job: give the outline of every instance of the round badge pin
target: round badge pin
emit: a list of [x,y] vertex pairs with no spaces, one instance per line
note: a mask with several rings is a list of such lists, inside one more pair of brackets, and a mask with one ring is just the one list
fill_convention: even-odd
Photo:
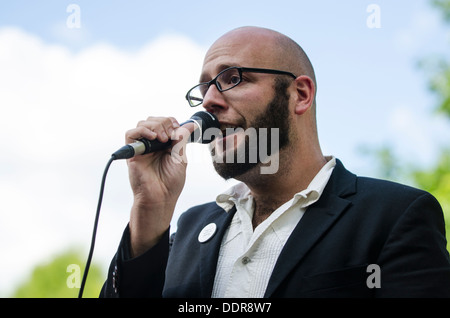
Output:
[[214,223],[210,223],[204,227],[201,231],[198,236],[198,240],[200,243],[204,243],[211,239],[214,235],[215,234],[217,229],[217,225]]

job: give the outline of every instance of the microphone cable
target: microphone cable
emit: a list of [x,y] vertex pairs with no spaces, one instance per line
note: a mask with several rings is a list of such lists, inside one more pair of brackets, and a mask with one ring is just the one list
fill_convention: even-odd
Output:
[[102,179],[101,184],[97,207],[94,224],[90,248],[82,280],[79,291],[78,298],[82,298],[83,293],[88,274],[90,265],[92,258],[94,250],[97,230],[100,213],[105,185],[106,178],[109,168],[112,163],[116,158],[115,155],[112,155],[107,164],[104,170]]

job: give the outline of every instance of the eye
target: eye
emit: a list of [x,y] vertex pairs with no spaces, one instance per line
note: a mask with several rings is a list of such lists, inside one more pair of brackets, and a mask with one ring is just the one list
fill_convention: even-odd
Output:
[[240,78],[239,74],[234,74],[230,72],[226,72],[228,73],[225,73],[221,76],[220,81],[221,82],[224,84],[229,85],[235,85],[239,83],[240,79]]
[[240,79],[239,75],[235,75],[231,76],[229,80],[229,84],[235,85],[239,83]]
[[218,77],[217,82],[221,85],[222,89],[228,89],[235,86],[240,83],[241,78],[239,72],[235,69],[230,69],[226,71],[225,71]]

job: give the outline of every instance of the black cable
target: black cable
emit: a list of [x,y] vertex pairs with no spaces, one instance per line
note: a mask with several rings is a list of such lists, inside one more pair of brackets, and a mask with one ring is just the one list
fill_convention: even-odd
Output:
[[94,224],[92,236],[90,249],[84,273],[80,287],[78,298],[82,298],[84,288],[88,274],[89,269],[93,254],[94,249],[97,230],[100,213],[104,190],[106,177],[110,166],[112,162],[117,158],[113,155],[109,160],[106,166],[103,174],[97,208]]

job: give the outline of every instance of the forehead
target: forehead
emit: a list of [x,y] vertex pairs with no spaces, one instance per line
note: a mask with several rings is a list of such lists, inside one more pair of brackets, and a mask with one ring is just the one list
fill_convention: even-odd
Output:
[[235,66],[265,68],[274,68],[274,63],[273,50],[267,39],[264,40],[260,37],[243,34],[238,34],[236,35],[225,36],[214,43],[205,55],[201,76],[201,81],[206,81],[216,76],[219,72],[228,67]]

